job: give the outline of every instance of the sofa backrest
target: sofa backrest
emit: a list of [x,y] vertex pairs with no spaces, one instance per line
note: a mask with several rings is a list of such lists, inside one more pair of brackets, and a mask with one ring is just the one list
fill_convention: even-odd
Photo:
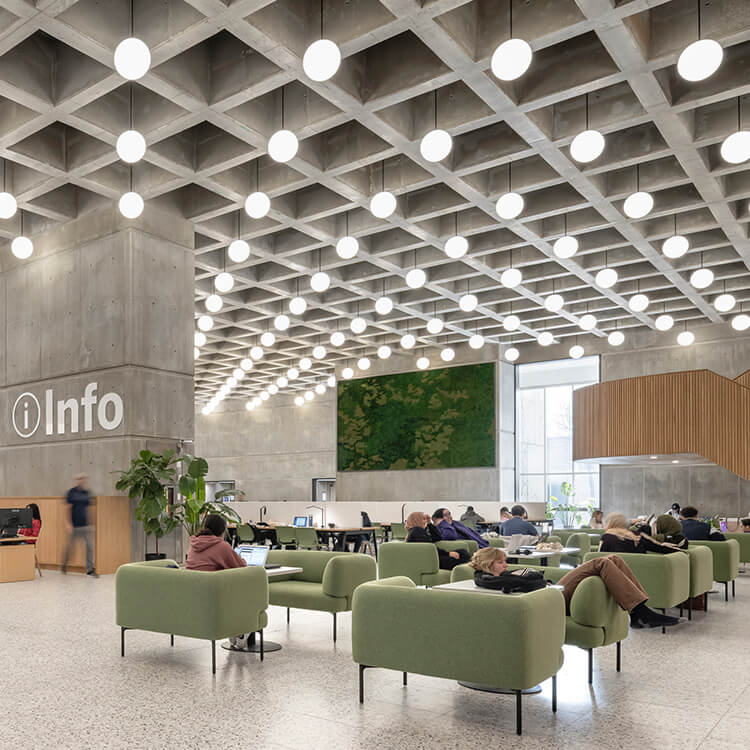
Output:
[[309,582],[322,583],[325,567],[331,559],[340,556],[349,556],[356,553],[342,552],[333,552],[322,550],[269,550],[268,563],[303,568],[302,573],[292,574],[291,579]]
[[436,574],[439,569],[438,555],[435,545],[431,543],[388,542],[379,546],[378,573],[379,578],[389,578],[395,576],[408,576],[417,586],[422,584],[421,576],[429,574]]

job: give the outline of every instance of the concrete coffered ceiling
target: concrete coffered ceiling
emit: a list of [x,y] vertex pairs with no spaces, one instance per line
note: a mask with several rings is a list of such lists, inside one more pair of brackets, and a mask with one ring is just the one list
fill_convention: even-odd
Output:
[[[530,69],[518,80],[502,83],[488,70],[491,52],[508,37],[508,0],[324,0],[325,35],[339,45],[344,60],[332,80],[316,84],[302,70],[303,51],[319,36],[321,0],[135,0],[133,32],[150,46],[153,66],[145,76],[131,85],[114,72],[113,48],[129,34],[130,0],[0,0],[0,154],[30,235],[114,202],[128,189],[129,169],[116,157],[115,140],[129,126],[132,85],[133,123],[149,145],[145,157],[133,167],[133,185],[146,201],[195,223],[197,319],[218,273],[226,268],[235,279],[195,364],[196,401],[204,404],[282,312],[293,322],[233,391],[232,397],[253,396],[322,343],[329,354],[289,387],[306,387],[387,343],[397,352],[406,329],[418,337],[413,359],[423,352],[434,360],[443,346],[463,347],[475,331],[494,344],[533,342],[543,330],[570,344],[651,327],[664,311],[678,322],[665,338],[705,324],[727,322],[750,297],[750,162],[734,166],[723,161],[718,147],[736,127],[739,96],[744,127],[750,130],[750,3],[722,0],[513,0],[513,34],[529,41],[535,53]],[[682,48],[696,39],[700,5],[702,33],[724,46],[724,61],[714,76],[692,85],[677,76],[675,65]],[[571,158],[568,145],[585,126],[587,104],[590,125],[606,135],[606,149],[596,161],[582,166]],[[443,162],[429,163],[420,156],[420,139],[434,125],[435,109],[439,125],[453,135],[453,150]],[[267,157],[268,137],[281,126],[282,91],[285,125],[301,139],[297,156],[285,165]],[[655,209],[640,222],[625,218],[622,201],[635,189],[637,166],[641,189],[652,192]],[[525,209],[516,221],[499,220],[494,203],[508,188],[510,164],[513,189],[524,195]],[[398,197],[398,209],[389,219],[375,219],[368,199],[384,185]],[[242,209],[256,183],[272,198],[269,216],[253,221]],[[690,252],[675,261],[662,255],[661,244],[675,230],[689,238]],[[554,257],[551,244],[565,231],[578,237],[580,250],[567,261]],[[467,255],[452,261],[442,249],[457,227],[470,241]],[[334,250],[347,225],[361,246],[353,260],[341,260]],[[225,249],[239,235],[250,244],[251,256],[241,265],[230,262]],[[690,273],[702,265],[714,270],[714,284],[700,292],[690,285]],[[597,287],[594,277],[605,265],[617,269],[620,281],[610,290]],[[0,224],[0,253],[18,233],[20,214]],[[726,289],[739,303],[729,316],[717,313],[712,301]],[[331,276],[331,287],[321,295],[312,291],[309,277],[321,268]],[[524,274],[520,287],[502,287],[499,276],[512,265]],[[404,277],[415,265],[427,273],[425,287],[408,289]],[[627,302],[637,291],[648,294],[651,304],[644,313],[632,313]],[[468,289],[480,299],[475,312],[461,312],[457,301]],[[542,303],[554,290],[567,302],[559,313],[549,313]],[[303,316],[290,315],[287,303],[298,292],[309,304]],[[373,305],[384,292],[396,303],[389,315],[377,315]],[[446,325],[440,336],[429,335],[424,324],[436,314]],[[577,323],[587,311],[597,317],[597,328],[584,334]],[[369,322],[363,335],[352,334],[348,324],[357,314]],[[521,329],[508,333],[501,323],[511,313],[521,318]],[[337,329],[347,336],[342,348],[331,347],[328,336]]]

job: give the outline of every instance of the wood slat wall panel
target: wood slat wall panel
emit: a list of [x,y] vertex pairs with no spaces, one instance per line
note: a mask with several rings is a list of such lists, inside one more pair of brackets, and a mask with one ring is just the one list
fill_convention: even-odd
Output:
[[[574,425],[573,444],[574,460],[614,457],[695,453],[750,480],[750,440],[747,435],[750,422],[750,389],[736,380],[730,380],[708,370],[696,370],[611,381],[576,390],[574,394]],[[750,382],[750,371],[739,377]]]

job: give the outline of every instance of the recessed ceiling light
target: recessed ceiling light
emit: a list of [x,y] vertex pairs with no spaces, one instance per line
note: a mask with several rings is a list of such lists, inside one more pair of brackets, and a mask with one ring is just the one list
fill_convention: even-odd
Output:
[[235,379],[238,382],[242,380],[245,376],[245,371],[240,367],[238,367],[233,370],[232,375]]
[[575,136],[570,147],[570,152],[573,159],[580,163],[588,163],[593,161],[599,157],[603,151],[605,146],[605,140],[602,134],[598,130],[590,129],[582,132]]
[[679,460],[675,459],[670,462],[673,464],[678,464],[679,462]]
[[493,74],[499,79],[505,81],[515,80],[525,73],[531,63],[533,55],[530,45],[525,40],[517,38],[511,38],[499,45],[493,53],[490,64]]
[[657,456],[650,456],[650,457],[651,460],[655,460],[659,457]]

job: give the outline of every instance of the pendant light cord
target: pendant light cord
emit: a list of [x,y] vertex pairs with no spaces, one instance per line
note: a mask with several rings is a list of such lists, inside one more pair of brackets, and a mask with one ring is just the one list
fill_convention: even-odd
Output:
[[285,98],[285,86],[282,86],[281,91],[281,128],[283,131],[285,122],[284,120]]
[[513,39],[513,0],[509,0],[509,39]]
[[130,31],[131,39],[134,35],[134,0],[131,0],[130,9]]
[[320,38],[323,39],[324,37],[324,0],[321,0],[320,7]]
[[434,92],[434,126],[436,130],[438,127],[438,114],[437,93],[437,89],[435,89]]

